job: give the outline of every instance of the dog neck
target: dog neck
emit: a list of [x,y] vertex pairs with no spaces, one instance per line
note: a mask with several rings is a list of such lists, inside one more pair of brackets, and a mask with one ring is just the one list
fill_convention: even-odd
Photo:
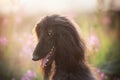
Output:
[[66,67],[61,66],[63,65],[57,65],[55,61],[54,60],[52,64],[51,65],[51,68],[49,64],[49,67],[47,66],[44,72],[45,72],[44,76],[44,80],[95,80],[95,79],[92,74],[88,67],[87,68],[86,64],[80,63],[79,65],[72,67],[74,66],[70,67],[72,66]]

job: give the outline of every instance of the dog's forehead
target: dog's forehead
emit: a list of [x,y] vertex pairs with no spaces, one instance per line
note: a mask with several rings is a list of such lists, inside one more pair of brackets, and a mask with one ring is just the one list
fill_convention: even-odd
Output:
[[41,22],[39,22],[36,26],[36,31],[39,31],[40,33],[46,31],[47,29],[46,30],[47,26],[48,25],[46,25]]
[[48,17],[43,17],[45,18],[41,19],[41,21],[39,21],[36,25],[37,28],[36,28],[38,32],[39,30],[40,34],[41,32],[45,32],[46,34],[46,32],[50,34],[53,32],[57,32],[55,31],[58,30],[57,27],[61,26],[59,29],[63,28],[65,27],[61,27],[68,24],[69,23],[68,19],[60,16],[46,16]]

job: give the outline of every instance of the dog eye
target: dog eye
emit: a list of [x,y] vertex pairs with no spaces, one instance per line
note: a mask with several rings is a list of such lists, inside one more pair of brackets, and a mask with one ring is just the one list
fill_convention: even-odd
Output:
[[53,32],[52,30],[48,30],[48,35],[51,36]]
[[49,32],[48,35],[51,36],[52,34],[53,33]]

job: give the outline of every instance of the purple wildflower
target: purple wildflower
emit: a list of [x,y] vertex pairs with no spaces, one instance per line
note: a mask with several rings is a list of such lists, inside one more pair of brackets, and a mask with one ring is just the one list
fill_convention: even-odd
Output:
[[0,45],[6,46],[8,43],[8,41],[6,37],[0,37]]
[[28,70],[24,76],[23,76],[21,80],[32,80],[36,78],[36,73],[30,70]]
[[31,71],[32,70],[28,70],[26,74],[26,76],[30,77],[31,78],[36,78],[36,73]]
[[100,75],[102,79],[103,80],[104,80],[108,77],[103,73],[100,74],[102,75]]
[[92,49],[96,50],[100,47],[100,43],[99,38],[95,35],[91,35],[91,37],[90,35],[88,39],[88,43],[92,48]]

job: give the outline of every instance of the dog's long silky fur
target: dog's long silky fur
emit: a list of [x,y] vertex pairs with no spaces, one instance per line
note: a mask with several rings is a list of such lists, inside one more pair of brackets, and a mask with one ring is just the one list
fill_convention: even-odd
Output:
[[33,53],[33,60],[39,60],[45,57],[52,47],[54,46],[55,48],[53,55],[52,55],[48,65],[47,65],[43,68],[42,68],[44,72],[44,80],[95,80],[95,79],[92,74],[90,70],[86,64],[85,63],[85,45],[78,33],[75,27],[71,21],[65,17],[64,17],[57,15],[50,15],[52,16],[47,16],[45,17],[36,25],[35,30],[38,40],[38,44],[37,44],[35,49]]

